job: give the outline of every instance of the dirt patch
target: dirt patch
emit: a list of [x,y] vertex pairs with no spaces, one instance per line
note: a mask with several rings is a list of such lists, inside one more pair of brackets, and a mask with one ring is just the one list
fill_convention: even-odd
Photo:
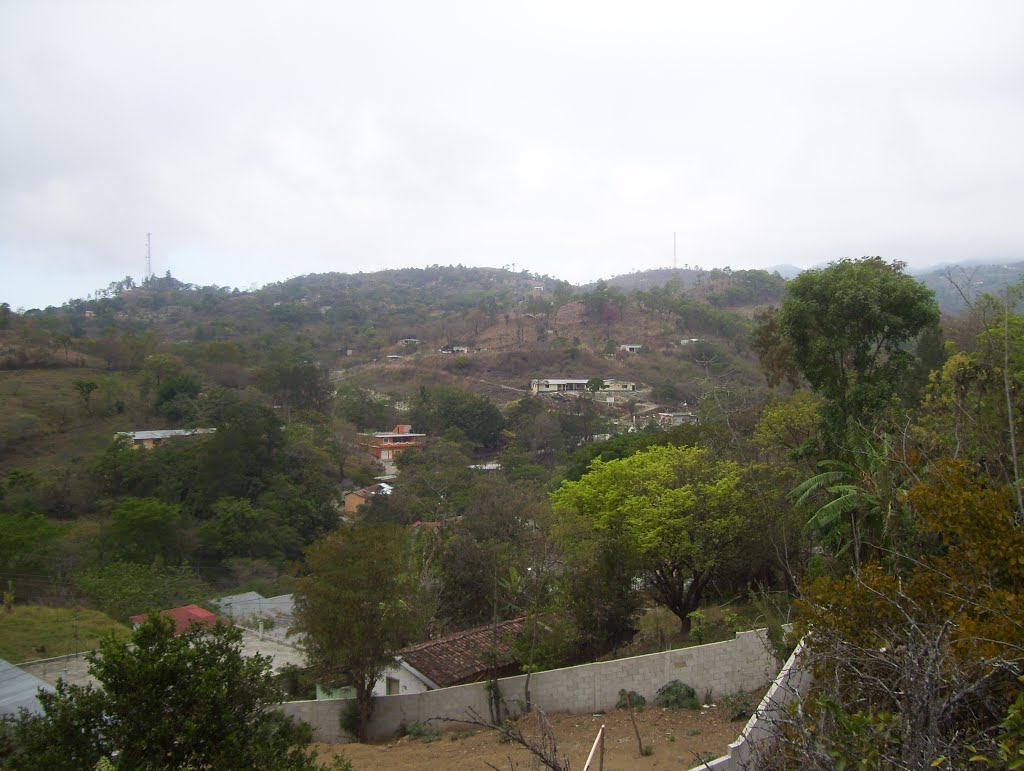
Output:
[[[643,744],[653,747],[652,755],[642,756],[627,711],[613,711],[602,715],[560,713],[549,716],[558,744],[558,755],[569,760],[571,768],[582,769],[601,724],[605,725],[605,769],[686,769],[702,754],[706,759],[726,754],[728,744],[736,739],[745,723],[729,721],[727,710],[721,706],[702,710],[668,710],[654,707],[635,714]],[[525,769],[533,768],[532,757],[524,748],[501,741],[495,732],[480,730],[468,736],[466,730],[450,729],[431,742],[409,736],[380,744],[315,745],[322,763],[328,767],[338,751],[348,758],[357,771],[365,769],[428,770]],[[525,733],[536,735],[536,720],[529,716],[522,718]]]

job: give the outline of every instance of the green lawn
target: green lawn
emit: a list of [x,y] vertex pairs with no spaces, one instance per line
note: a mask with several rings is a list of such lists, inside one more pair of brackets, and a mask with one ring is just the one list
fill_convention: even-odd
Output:
[[15,663],[58,656],[97,648],[101,639],[112,632],[119,637],[126,637],[129,633],[129,628],[98,611],[79,608],[58,608],[30,605],[15,605],[12,614],[5,613],[0,608],[0,658]]

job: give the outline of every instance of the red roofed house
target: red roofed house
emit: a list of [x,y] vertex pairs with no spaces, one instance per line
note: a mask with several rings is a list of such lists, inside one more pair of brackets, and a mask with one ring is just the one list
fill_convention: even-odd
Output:
[[437,639],[406,647],[400,651],[393,665],[389,667],[375,685],[373,695],[393,695],[424,692],[428,690],[482,681],[490,675],[496,659],[498,677],[519,674],[518,656],[513,647],[514,641],[524,630],[525,618],[521,617],[496,624],[473,628]]
[[[214,626],[219,619],[215,614],[196,605],[192,604],[176,608],[161,611],[159,616],[173,618],[175,625],[174,635],[180,635],[194,625],[207,626]],[[143,623],[147,619],[147,614],[138,614],[130,617],[131,624],[133,629]]]

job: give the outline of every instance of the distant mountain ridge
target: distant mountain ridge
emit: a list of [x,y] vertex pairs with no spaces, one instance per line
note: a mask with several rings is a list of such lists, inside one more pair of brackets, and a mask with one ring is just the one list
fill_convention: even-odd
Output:
[[1021,282],[1024,277],[1024,261],[1009,262],[998,264],[965,261],[961,263],[946,264],[926,269],[912,269],[907,272],[936,293],[936,299],[943,313],[955,315],[962,313],[976,298],[984,294],[1000,296],[1009,288]]

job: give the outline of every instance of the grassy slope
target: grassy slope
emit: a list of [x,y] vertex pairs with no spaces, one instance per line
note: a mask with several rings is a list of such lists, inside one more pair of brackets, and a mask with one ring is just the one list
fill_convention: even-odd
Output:
[[[125,378],[123,374],[85,368],[63,368],[59,369],[26,369],[0,372],[0,476],[14,469],[41,471],[66,467],[76,459],[93,454],[106,446],[115,432],[136,427],[128,414],[104,416],[103,393],[93,394],[94,416],[87,415],[72,382],[77,379],[102,381],[114,378]],[[139,428],[153,428],[148,425]]]
[[97,648],[101,639],[112,632],[119,637],[128,637],[129,628],[98,611],[79,608],[59,608],[30,605],[16,605],[11,615],[0,611],[0,658],[15,663],[69,654]]

